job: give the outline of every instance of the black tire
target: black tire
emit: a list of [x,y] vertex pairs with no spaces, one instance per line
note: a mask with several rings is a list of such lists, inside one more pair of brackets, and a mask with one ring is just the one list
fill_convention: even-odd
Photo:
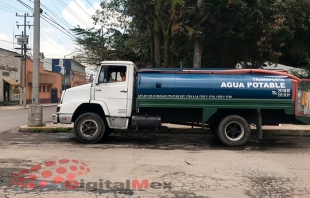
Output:
[[226,117],[219,123],[218,130],[218,136],[221,142],[226,145],[229,146],[241,146],[245,144],[248,140],[250,136],[251,132],[251,131],[250,127],[248,123],[243,117],[236,115],[231,115]]
[[84,113],[77,118],[74,124],[74,129],[76,138],[81,142],[84,143],[91,143],[89,144],[95,143],[102,139],[105,133],[106,126],[104,122],[100,116],[94,113]]

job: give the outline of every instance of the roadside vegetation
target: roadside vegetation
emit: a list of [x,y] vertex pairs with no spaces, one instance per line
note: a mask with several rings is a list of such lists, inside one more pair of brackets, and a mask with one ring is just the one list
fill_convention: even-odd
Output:
[[263,0],[151,0],[111,0],[101,2],[101,7],[93,17],[94,25],[103,27],[98,29],[84,29],[77,27],[72,30],[78,38],[75,42],[82,46],[83,50],[76,58],[83,62],[92,64],[104,60],[127,60],[135,62],[138,66],[149,67],[195,67],[213,67],[217,68],[226,67],[235,67],[237,63],[242,64],[244,68],[254,68],[261,67],[265,62],[279,63],[295,67],[309,69],[310,63],[309,55],[310,51],[310,0],[277,0],[273,1]]

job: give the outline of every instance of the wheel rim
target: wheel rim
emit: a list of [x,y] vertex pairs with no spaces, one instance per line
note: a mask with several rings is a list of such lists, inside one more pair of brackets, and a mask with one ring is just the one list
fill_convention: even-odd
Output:
[[232,121],[228,123],[225,128],[225,135],[229,140],[233,141],[237,141],[241,139],[244,135],[245,134],[245,130],[243,125],[236,121]]
[[86,119],[88,120],[84,120],[81,124],[80,127],[80,131],[83,136],[87,138],[89,138],[93,137],[97,135],[99,131],[98,128],[99,130],[98,124],[97,122],[91,119]]

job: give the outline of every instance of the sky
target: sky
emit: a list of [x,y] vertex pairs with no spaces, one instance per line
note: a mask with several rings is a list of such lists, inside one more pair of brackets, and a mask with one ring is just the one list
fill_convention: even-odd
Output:
[[[41,5],[41,9],[43,9],[43,13],[48,19],[44,20],[41,16],[40,23],[40,52],[44,53],[45,58],[69,58],[73,56],[78,47],[74,42],[72,38],[59,30],[63,28],[56,25],[58,29],[52,25],[46,21],[54,20],[65,29],[68,30],[78,25],[83,28],[90,28],[92,27],[99,28],[94,25],[91,16],[95,14],[95,10],[100,8],[99,4],[103,0],[40,0]],[[6,49],[12,51],[21,51],[14,49],[21,47],[15,43],[18,43],[13,35],[21,35],[24,28],[23,26],[17,27],[17,24],[22,25],[24,24],[24,17],[19,17],[15,14],[22,15],[27,12],[30,16],[34,13],[18,1],[21,1],[33,8],[34,8],[34,0],[4,0],[0,0],[0,48]],[[29,42],[28,47],[32,49],[33,43],[33,26],[26,30],[29,37]],[[33,24],[34,17],[27,17],[27,23]]]

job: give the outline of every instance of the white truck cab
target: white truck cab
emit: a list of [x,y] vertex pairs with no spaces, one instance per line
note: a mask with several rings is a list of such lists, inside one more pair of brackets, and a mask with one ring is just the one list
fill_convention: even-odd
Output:
[[134,100],[134,86],[136,79],[136,73],[138,70],[133,62],[125,61],[103,61],[98,69],[98,74],[92,83],[68,89],[63,91],[60,103],[57,107],[57,113],[52,116],[53,123],[61,123],[68,124],[74,122],[74,130],[79,141],[86,143],[93,143],[99,141],[104,135],[108,135],[114,129],[127,129],[128,127],[132,111],[135,107]]

